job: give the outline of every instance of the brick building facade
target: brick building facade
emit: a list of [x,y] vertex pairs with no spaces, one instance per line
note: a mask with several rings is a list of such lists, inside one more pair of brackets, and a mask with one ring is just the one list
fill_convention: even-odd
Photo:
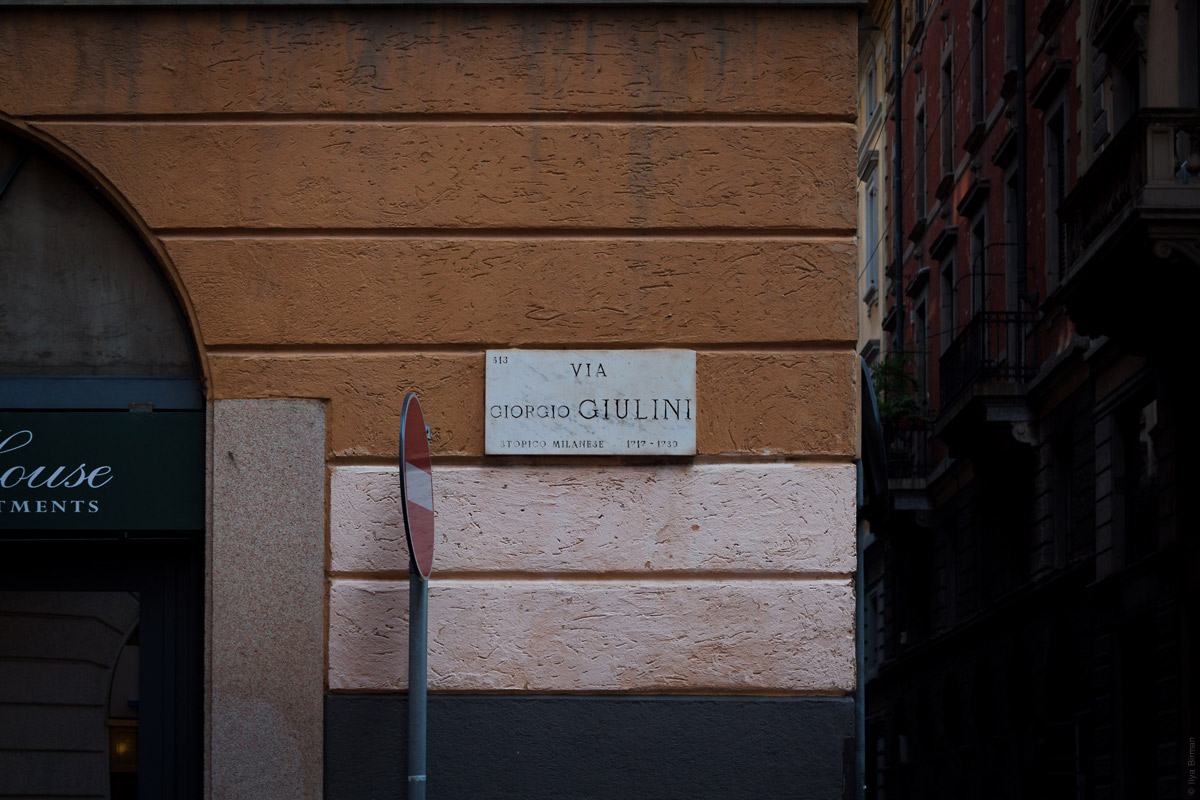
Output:
[[[901,73],[887,75],[892,92],[899,86],[903,176],[884,226],[889,262],[881,376],[908,375],[889,383],[892,515],[873,530],[866,549],[868,792],[874,797],[1179,797],[1184,793],[1197,722],[1194,689],[1199,637],[1194,616],[1200,557],[1180,501],[1180,443],[1190,432],[1179,365],[1184,332],[1182,276],[1200,263],[1200,182],[1196,179],[1200,66],[1196,3],[983,2],[900,3]],[[876,27],[890,34],[894,7],[879,3],[870,8]]]

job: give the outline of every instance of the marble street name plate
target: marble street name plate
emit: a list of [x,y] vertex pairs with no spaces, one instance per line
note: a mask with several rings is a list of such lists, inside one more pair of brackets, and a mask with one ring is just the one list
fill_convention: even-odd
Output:
[[660,455],[694,455],[696,451],[696,354],[689,350],[490,350],[486,351],[485,450],[486,454]]

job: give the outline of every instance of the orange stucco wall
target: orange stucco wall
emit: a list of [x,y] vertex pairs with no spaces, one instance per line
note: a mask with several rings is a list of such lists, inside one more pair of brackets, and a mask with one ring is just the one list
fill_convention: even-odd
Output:
[[330,456],[385,456],[390,442],[377,420],[396,416],[403,387],[425,394],[439,454],[481,455],[483,348],[490,346],[680,346],[699,350],[698,379],[706,413],[699,434],[700,452],[848,456],[854,452],[854,11],[812,9],[576,8],[568,10],[477,8],[365,10],[17,10],[0,13],[0,112],[57,140],[106,177],[165,246],[193,310],[215,397],[308,396],[332,398]]

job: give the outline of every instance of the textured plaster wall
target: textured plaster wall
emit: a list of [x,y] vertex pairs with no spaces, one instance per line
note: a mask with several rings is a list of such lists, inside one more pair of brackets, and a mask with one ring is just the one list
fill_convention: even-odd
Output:
[[0,103],[9,112],[32,115],[184,113],[324,115],[589,113],[808,114],[854,121],[857,12],[812,9],[748,8],[610,9],[468,8],[450,7],[412,10],[255,9],[75,12],[69,22],[60,11],[4,13],[0,53],[22,78],[0,88]]
[[[436,691],[701,691],[844,692],[853,688],[853,606],[849,576],[854,568],[853,539],[843,533],[854,517],[855,477],[854,467],[781,464],[717,464],[701,466],[529,467],[450,467],[437,471],[439,577],[430,590],[430,688]],[[331,482],[331,566],[335,580],[330,600],[329,683],[333,689],[403,688],[406,659],[407,557],[395,483],[390,472],[368,467],[345,467],[334,470]]]
[[[611,583],[550,578],[540,580],[440,579],[431,586],[429,685],[432,691],[573,691],[700,692],[845,693],[854,685],[853,601],[850,581],[696,579],[614,579]],[[331,599],[330,689],[403,689],[406,685],[407,631],[403,619],[408,593],[407,582],[347,579],[334,582]]]
[[[432,427],[440,530],[431,605],[433,689],[844,694],[853,686],[853,461],[856,443],[854,119],[857,11],[795,7],[596,7],[197,10],[0,11],[0,111],[63,144],[111,182],[162,244],[193,315],[216,398],[328,399],[323,444],[329,490],[328,686],[337,690],[404,688],[404,565],[390,481],[400,403],[406,389],[420,392]],[[484,348],[509,346],[686,347],[697,350],[698,458],[684,461],[486,458],[482,453]]]
[[[839,534],[854,513],[855,471],[852,466],[807,466],[775,464],[576,467],[568,463],[552,466],[444,467],[437,472],[438,526],[436,546],[440,574],[515,572],[569,574],[709,572],[751,576],[770,573],[792,577],[814,574],[846,575],[854,571],[854,541]],[[391,471],[372,467],[342,467],[332,471],[330,559],[333,573],[405,572],[408,558],[398,501],[398,488]]]

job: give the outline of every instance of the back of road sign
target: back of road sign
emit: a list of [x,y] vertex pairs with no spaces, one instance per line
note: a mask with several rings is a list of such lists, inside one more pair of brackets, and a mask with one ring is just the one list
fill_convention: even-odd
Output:
[[427,581],[431,572],[434,543],[434,509],[430,449],[422,410],[416,395],[410,392],[405,397],[401,418],[399,464],[404,522],[409,549],[421,577]]

